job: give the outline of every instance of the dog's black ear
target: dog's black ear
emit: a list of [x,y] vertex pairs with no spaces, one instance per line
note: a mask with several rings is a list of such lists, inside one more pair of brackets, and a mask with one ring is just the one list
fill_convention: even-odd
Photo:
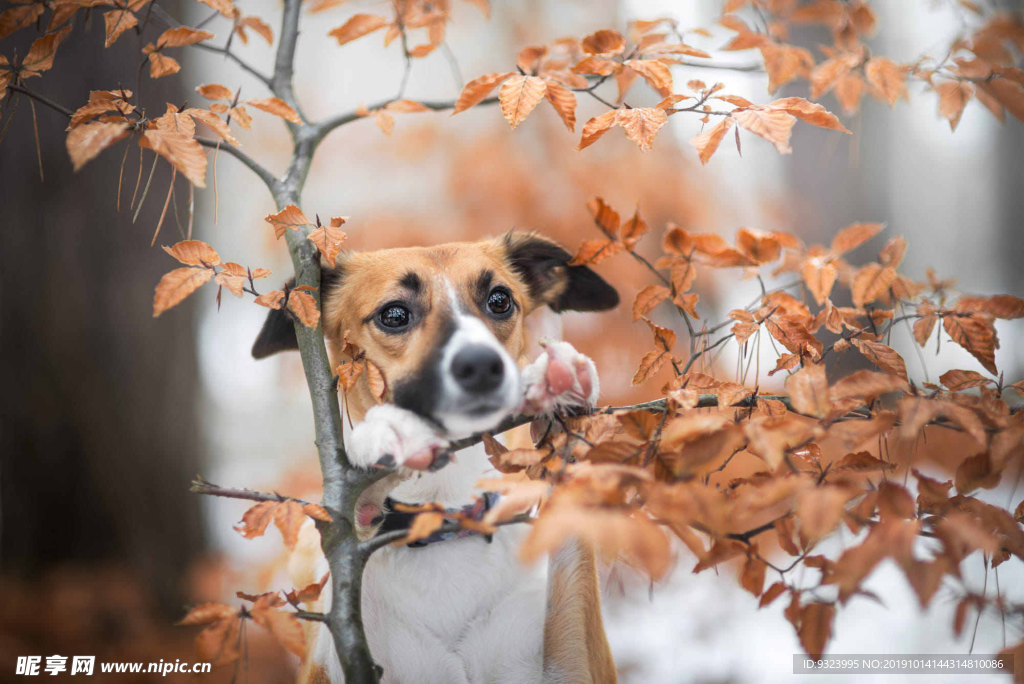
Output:
[[567,265],[572,257],[563,247],[551,240],[536,234],[509,233],[505,239],[507,257],[511,265],[525,281],[532,297],[545,303],[556,312],[568,310],[587,311],[601,311],[611,309],[619,304],[619,295],[615,289],[588,267]]
[[[271,309],[257,337],[252,349],[252,356],[256,359],[263,359],[279,352],[299,349],[292,316],[284,309]],[[321,273],[321,302],[328,293],[339,285],[341,280],[341,269],[323,269]],[[293,277],[283,286],[287,291],[294,287],[295,281]]]

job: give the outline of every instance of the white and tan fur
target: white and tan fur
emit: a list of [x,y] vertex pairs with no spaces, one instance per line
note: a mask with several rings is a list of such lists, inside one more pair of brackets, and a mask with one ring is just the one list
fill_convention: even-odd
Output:
[[[354,427],[345,435],[349,459],[358,467],[392,466],[395,472],[363,494],[353,515],[361,537],[373,536],[385,497],[408,503],[438,502],[455,509],[473,501],[478,480],[496,475],[481,445],[460,451],[450,464],[440,460],[449,441],[494,428],[512,413],[545,414],[559,407],[593,406],[599,390],[594,363],[564,342],[551,342],[534,362],[527,360],[524,318],[537,308],[603,310],[617,305],[617,294],[588,268],[567,266],[569,255],[554,243],[535,235],[512,234],[495,240],[344,255],[337,272],[327,272],[322,295],[323,327],[334,364],[345,360],[346,340],[364,351],[386,376],[388,403],[377,405],[365,377],[346,395],[346,407]],[[490,543],[480,536],[446,540],[420,548],[386,547],[369,558],[363,578],[362,613],[370,650],[387,684],[521,683],[530,682],[604,684],[617,679],[602,623],[594,550],[574,540],[553,554],[548,563],[524,568],[515,554],[528,528],[516,525],[501,528]],[[329,634],[322,625],[310,626],[310,650],[299,680],[313,684],[342,684],[344,677]],[[307,524],[290,567],[297,587],[313,582],[327,570],[315,528]],[[272,312],[252,352],[257,358],[294,346],[294,333],[281,312]],[[494,313],[505,300],[496,291],[507,293],[512,311]],[[408,320],[400,329],[384,323]],[[405,309],[407,317],[394,313],[394,305]],[[319,610],[330,604],[324,595]]]

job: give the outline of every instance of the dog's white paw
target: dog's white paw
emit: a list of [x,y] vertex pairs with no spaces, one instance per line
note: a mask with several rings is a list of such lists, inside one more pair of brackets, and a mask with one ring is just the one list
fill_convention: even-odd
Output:
[[379,405],[370,409],[362,422],[355,426],[349,440],[348,455],[353,465],[365,468],[379,467],[405,469],[419,471],[435,471],[447,464],[450,458],[448,441],[439,435],[437,428],[413,412],[391,405]]
[[596,403],[599,392],[599,385],[595,363],[590,358],[580,353],[569,342],[541,340],[540,344],[545,350],[535,361],[521,371],[525,392],[520,412],[529,415],[547,415],[559,408],[574,407],[592,408]]

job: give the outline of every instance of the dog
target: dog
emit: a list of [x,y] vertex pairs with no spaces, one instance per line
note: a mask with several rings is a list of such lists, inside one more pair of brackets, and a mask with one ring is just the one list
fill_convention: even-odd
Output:
[[[354,511],[357,530],[362,539],[403,524],[392,505],[437,502],[453,510],[481,501],[474,484],[495,472],[480,445],[459,452],[451,464],[446,461],[449,441],[493,429],[513,413],[548,415],[558,408],[594,406],[600,389],[594,362],[565,342],[551,342],[533,363],[526,358],[525,316],[544,305],[555,311],[604,311],[619,304],[618,292],[588,267],[569,265],[572,256],[558,244],[536,233],[514,233],[482,241],[342,254],[335,269],[323,269],[321,281],[322,324],[333,365],[343,362],[354,344],[382,371],[386,384],[385,403],[378,405],[365,373],[344,396],[352,428],[346,436],[348,458],[357,468],[392,467],[395,472],[365,491]],[[500,527],[490,538],[479,535],[424,540],[412,546],[387,547],[370,556],[363,576],[362,611],[370,651],[388,684],[480,682],[519,684],[534,682],[604,684],[616,681],[616,670],[603,628],[594,550],[574,540],[552,554],[546,566],[523,568],[515,553],[527,530],[522,524]],[[342,684],[344,677],[327,628],[314,624],[308,656],[299,680],[310,684]],[[293,324],[284,309],[271,311],[252,349],[256,359],[297,347]],[[326,569],[315,528],[308,524],[291,565],[296,587],[315,581]]]

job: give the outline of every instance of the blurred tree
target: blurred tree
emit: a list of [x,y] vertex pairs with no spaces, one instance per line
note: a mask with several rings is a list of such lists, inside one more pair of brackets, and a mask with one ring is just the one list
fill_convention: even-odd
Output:
[[[198,416],[194,406],[198,390],[194,330],[187,316],[174,321],[150,319],[151,289],[167,255],[150,248],[148,235],[124,236],[139,161],[136,154],[126,158],[120,215],[116,209],[116,190],[109,181],[121,167],[121,155],[110,155],[74,179],[59,132],[67,123],[57,112],[36,104],[45,182],[40,181],[29,100],[22,98],[7,135],[25,142],[5,146],[0,162],[5,225],[23,228],[8,232],[0,260],[1,322],[0,373],[6,390],[0,400],[0,504],[2,508],[0,571],[29,576],[68,562],[117,560],[147,580],[166,609],[180,609],[180,583],[187,566],[203,548],[199,503],[188,490],[189,478],[201,470]],[[139,40],[131,34],[105,52],[102,39],[102,22],[93,21],[92,31],[75,31],[61,48],[67,64],[89,64],[90,68],[53,73],[54,86],[72,102],[86,102],[89,91],[118,83],[134,91]],[[158,170],[135,230],[154,227],[171,173],[165,164]],[[186,98],[177,79],[152,80],[142,82],[147,102],[181,101]],[[7,39],[24,55],[36,32],[27,31]],[[173,214],[164,229],[176,230]]]

